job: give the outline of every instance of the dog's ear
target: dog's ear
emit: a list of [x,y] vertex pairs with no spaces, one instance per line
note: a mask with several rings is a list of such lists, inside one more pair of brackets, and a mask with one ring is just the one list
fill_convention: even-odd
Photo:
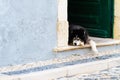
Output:
[[72,34],[73,33],[73,29],[70,33]]
[[86,35],[86,31],[84,31],[83,33],[84,37]]
[[88,44],[89,39],[89,35],[88,35],[87,31],[84,31],[84,44]]

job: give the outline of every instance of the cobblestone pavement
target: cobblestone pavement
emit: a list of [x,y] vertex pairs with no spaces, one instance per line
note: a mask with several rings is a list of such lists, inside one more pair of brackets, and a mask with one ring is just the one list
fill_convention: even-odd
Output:
[[120,66],[119,66],[117,67],[116,67],[109,69],[101,71],[96,73],[90,74],[85,74],[72,76],[70,77],[71,76],[67,77],[59,78],[56,80],[120,80]]

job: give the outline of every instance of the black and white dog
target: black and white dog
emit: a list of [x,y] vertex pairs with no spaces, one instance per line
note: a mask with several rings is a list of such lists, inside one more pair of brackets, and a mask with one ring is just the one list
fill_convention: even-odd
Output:
[[71,24],[69,26],[69,39],[68,44],[71,45],[77,46],[81,45],[84,46],[86,44],[90,44],[92,49],[95,53],[98,53],[98,51],[96,47],[96,44],[93,40],[89,39],[89,36],[87,30],[83,27],[79,25],[75,25]]

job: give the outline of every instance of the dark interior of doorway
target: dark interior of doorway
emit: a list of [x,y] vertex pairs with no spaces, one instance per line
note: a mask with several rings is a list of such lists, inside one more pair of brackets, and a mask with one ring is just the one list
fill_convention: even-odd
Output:
[[83,26],[88,30],[90,36],[98,37],[107,38],[112,38],[113,36],[113,29],[114,13],[114,0],[68,0],[68,19],[69,23],[76,24]]

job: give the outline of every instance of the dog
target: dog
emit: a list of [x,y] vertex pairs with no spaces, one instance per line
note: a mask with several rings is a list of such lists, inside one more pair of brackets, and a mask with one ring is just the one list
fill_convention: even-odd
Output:
[[86,29],[83,27],[79,25],[70,24],[69,27],[69,38],[68,43],[69,45],[78,46],[83,46],[87,44],[90,44],[92,51],[95,51],[93,52],[98,53],[98,51],[96,47],[96,44],[93,40],[89,39],[89,35]]

